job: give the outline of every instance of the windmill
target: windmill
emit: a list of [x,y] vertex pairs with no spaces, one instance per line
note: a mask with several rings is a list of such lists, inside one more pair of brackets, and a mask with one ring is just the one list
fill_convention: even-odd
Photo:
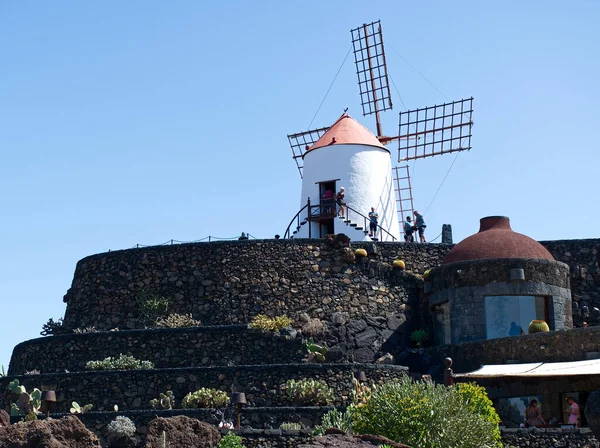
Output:
[[[393,109],[390,91],[382,31],[380,21],[376,21],[351,30],[352,43],[363,116],[375,115],[376,137],[382,144],[387,146],[397,141],[397,156],[392,168],[397,208],[400,224],[406,215],[412,215],[414,209],[412,189],[408,161],[452,153],[471,149],[472,107],[473,97],[465,99],[417,109],[399,112],[398,136],[384,136],[379,113]],[[329,127],[315,129],[288,135],[289,144],[301,178],[303,177],[303,157],[308,149],[328,131]]]

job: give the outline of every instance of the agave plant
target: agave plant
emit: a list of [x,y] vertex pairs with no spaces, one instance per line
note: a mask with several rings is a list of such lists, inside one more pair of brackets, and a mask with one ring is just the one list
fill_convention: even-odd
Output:
[[410,339],[415,342],[415,343],[417,347],[421,347],[424,341],[428,339],[428,333],[427,331],[423,329],[419,329],[412,332],[410,336]]

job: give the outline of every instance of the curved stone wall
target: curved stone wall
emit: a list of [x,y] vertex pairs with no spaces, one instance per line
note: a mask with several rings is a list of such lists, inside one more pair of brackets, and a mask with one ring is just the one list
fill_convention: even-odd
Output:
[[90,333],[86,334],[71,334],[39,338],[21,343],[14,348],[8,373],[12,375],[19,375],[29,371],[37,370],[42,373],[52,373],[84,371],[87,361],[103,359],[121,354],[131,355],[138,359],[152,361],[157,368],[162,368],[265,364],[286,362],[297,363],[302,361],[306,352],[304,345],[300,339],[290,339],[275,333],[250,329],[245,325],[238,326],[200,327],[173,329],[156,329]]
[[[430,273],[429,281],[433,292],[429,298],[430,305],[434,306],[447,302],[449,306],[449,322],[451,333],[451,343],[455,344],[465,342],[486,339],[487,335],[485,309],[485,297],[490,296],[541,296],[548,297],[548,324],[552,330],[568,329],[573,327],[571,300],[571,293],[569,289],[569,267],[564,263],[542,259],[489,259],[452,263],[438,267]],[[511,281],[511,269],[523,269],[525,279],[517,281]]]
[[275,364],[254,366],[236,366],[118,371],[82,372],[17,376],[0,378],[0,410],[10,404],[10,394],[7,387],[10,380],[17,379],[29,390],[50,383],[57,392],[57,412],[68,412],[72,401],[76,401],[80,404],[93,404],[96,411],[112,410],[115,404],[122,410],[148,409],[150,400],[169,390],[173,390],[178,406],[185,395],[202,387],[216,388],[225,391],[229,394],[233,391],[245,391],[249,406],[291,406],[282,387],[289,379],[311,378],[325,381],[334,391],[335,400],[334,405],[343,405],[347,403],[352,387],[353,372],[362,370],[366,373],[368,380],[380,383],[397,378],[407,373],[407,368],[402,366],[363,364]]
[[562,262],[542,259],[520,259],[486,259],[452,263],[440,266],[431,271],[429,278],[434,293],[441,290],[452,288],[483,286],[496,282],[511,283],[510,275],[511,269],[519,268],[524,270],[525,282],[540,283],[556,286],[562,288],[569,289],[569,266]]
[[[303,312],[324,319],[339,311],[346,312],[352,317],[368,315],[383,316],[399,311],[402,304],[418,298],[419,279],[409,277],[394,282],[385,270],[373,269],[372,264],[348,262],[343,245],[325,240],[261,240],[253,241],[202,243],[134,249],[95,255],[82,259],[77,265],[72,285],[65,297],[66,304],[65,327],[72,328],[94,326],[99,329],[141,327],[134,299],[142,291],[152,291],[170,300],[169,313],[191,313],[205,325],[247,323],[258,313],[272,314],[285,313],[296,319]],[[409,245],[398,243],[361,243],[351,247],[367,247],[372,261],[391,263],[396,258],[407,259],[407,269],[419,273],[438,264],[450,247],[443,245]]]

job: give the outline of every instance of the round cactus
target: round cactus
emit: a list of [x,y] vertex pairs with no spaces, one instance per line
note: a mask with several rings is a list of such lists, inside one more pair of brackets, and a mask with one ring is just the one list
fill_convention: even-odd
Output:
[[398,259],[393,262],[393,267],[395,268],[404,270],[405,268],[405,262],[402,260],[398,260]]
[[425,271],[423,275],[423,278],[426,282],[429,278],[430,272],[431,270],[429,269]]
[[548,324],[543,320],[532,320],[528,328],[528,333],[531,334],[541,332],[549,332],[550,330]]
[[355,251],[355,256],[358,257],[366,257],[367,255],[367,251],[365,249],[361,248],[360,248]]

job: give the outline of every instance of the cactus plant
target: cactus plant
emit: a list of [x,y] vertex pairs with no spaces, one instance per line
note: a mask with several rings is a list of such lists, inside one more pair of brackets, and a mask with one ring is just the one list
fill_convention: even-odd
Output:
[[415,342],[415,343],[417,347],[421,347],[424,341],[428,339],[428,333],[427,331],[423,329],[419,329],[412,332],[410,336],[410,339]]
[[402,260],[396,259],[395,261],[394,259],[393,266],[394,268],[404,270],[405,268],[405,262]]
[[72,402],[72,406],[70,410],[71,414],[82,414],[92,409],[93,405],[92,404],[88,404],[82,407],[76,402]]
[[172,410],[175,405],[175,398],[173,392],[169,390],[166,394],[160,393],[159,399],[151,399],[150,404],[153,409],[157,409],[159,405],[164,409]]
[[328,351],[327,347],[315,344],[311,337],[305,344],[307,350],[309,354],[308,362],[315,360],[318,362],[324,362]]
[[21,394],[26,392],[26,390],[24,386],[20,385],[20,383],[18,379],[16,379],[10,382],[8,387],[11,392],[16,395],[21,395]]
[[532,320],[528,328],[528,333],[531,334],[541,332],[550,332],[549,327],[547,323],[543,320]]
[[366,257],[367,255],[367,251],[365,249],[361,248],[357,249],[354,254],[356,255],[355,256],[360,258],[361,257]]

